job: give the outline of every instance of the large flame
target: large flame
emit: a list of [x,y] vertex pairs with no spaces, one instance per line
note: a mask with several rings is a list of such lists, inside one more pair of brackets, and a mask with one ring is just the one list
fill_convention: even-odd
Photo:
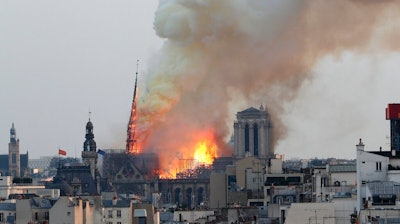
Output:
[[218,147],[213,131],[203,131],[196,131],[192,133],[188,133],[191,137],[191,139],[182,139],[182,141],[176,141],[166,142],[166,147],[173,142],[178,147],[173,150],[160,150],[159,153],[160,158],[161,168],[159,172],[161,178],[175,178],[177,173],[183,172],[187,170],[194,169],[200,166],[205,165],[211,165],[215,159],[218,155],[217,151]]
[[202,164],[211,165],[213,162],[215,157],[217,156],[216,153],[217,146],[212,142],[209,140],[207,139],[196,143],[198,144],[197,145],[194,153],[194,158],[198,164]]

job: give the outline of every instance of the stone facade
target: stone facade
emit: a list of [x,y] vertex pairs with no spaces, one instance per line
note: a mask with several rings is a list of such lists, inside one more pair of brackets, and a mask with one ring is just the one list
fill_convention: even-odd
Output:
[[10,130],[10,134],[9,153],[9,172],[12,176],[17,177],[18,177],[21,175],[20,158],[19,139],[17,139],[16,135],[16,131],[14,127],[14,123],[13,122],[12,127]]
[[253,156],[259,158],[269,158],[273,155],[272,142],[272,126],[270,117],[268,111],[261,105],[260,110],[252,107],[245,110],[237,113],[237,119],[234,123],[234,157],[237,159],[246,158],[244,157]]

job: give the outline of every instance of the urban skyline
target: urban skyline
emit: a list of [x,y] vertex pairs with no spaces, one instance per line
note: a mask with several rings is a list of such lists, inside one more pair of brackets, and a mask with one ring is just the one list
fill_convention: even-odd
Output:
[[[30,158],[57,154],[59,148],[66,149],[69,156],[79,155],[84,141],[85,125],[90,115],[98,148],[124,148],[133,90],[136,60],[140,59],[139,70],[139,105],[152,106],[148,94],[160,89],[166,93],[170,89],[164,86],[154,86],[155,74],[165,72],[186,84],[184,90],[187,95],[208,99],[209,95],[199,94],[219,87],[203,87],[211,84],[202,78],[212,79],[206,75],[202,77],[192,74],[187,81],[180,68],[172,66],[174,61],[165,59],[165,50],[183,39],[175,39],[185,31],[172,26],[178,24],[185,28],[185,16],[191,19],[200,6],[193,4],[181,5],[175,1],[161,1],[159,9],[156,1],[111,3],[99,0],[95,5],[87,3],[65,3],[61,5],[47,1],[32,2],[0,2],[0,44],[2,65],[0,69],[0,100],[2,112],[0,119],[0,154],[7,154],[10,125],[14,123],[21,146],[22,154],[29,150]],[[329,21],[321,20],[332,26],[334,31],[322,29],[317,33],[323,41],[339,45],[317,55],[310,68],[299,67],[298,73],[307,73],[300,82],[292,83],[285,79],[285,85],[275,94],[268,91],[276,85],[258,85],[259,91],[253,91],[227,81],[236,79],[246,82],[244,76],[257,82],[257,78],[247,74],[258,70],[248,69],[240,70],[242,76],[224,77],[230,97],[215,98],[215,102],[206,102],[214,112],[219,111],[215,106],[221,104],[226,106],[219,112],[227,116],[220,126],[228,139],[232,132],[235,113],[250,107],[266,106],[281,124],[281,136],[275,147],[275,152],[290,157],[320,157],[355,158],[354,146],[361,137],[368,150],[376,150],[381,146],[388,151],[389,122],[385,120],[384,110],[388,103],[399,102],[397,90],[399,56],[396,44],[385,42],[398,33],[388,31],[399,18],[391,14],[384,5],[371,5],[360,6],[359,13],[370,12],[368,8],[382,7],[371,15],[370,30],[351,34],[349,38],[353,43],[358,38],[363,38],[360,44],[350,44],[344,41],[329,40],[321,34],[325,31],[331,35],[352,31],[346,27],[342,29]],[[260,2],[249,4],[243,2],[236,6],[224,3],[230,10],[244,13],[243,22],[252,22],[256,25],[265,24],[258,33],[248,25],[232,26],[264,49],[288,25],[302,8],[309,12],[322,5],[283,3],[277,1],[269,4]],[[201,60],[203,64],[194,67],[199,74],[223,72],[222,68]],[[344,21],[354,20],[354,27],[366,26],[359,21],[362,16],[344,11]],[[260,21],[250,16],[257,12],[256,7],[265,10],[262,18],[274,18],[281,22]],[[197,24],[192,33],[181,38],[196,39],[201,32],[211,32],[201,28],[203,24]],[[238,67],[262,66],[251,57]],[[217,15],[220,6],[206,1],[205,6]],[[210,52],[208,48],[196,48],[200,53],[194,56],[200,58]],[[221,37],[218,32],[201,40],[210,44],[214,38]],[[227,21],[239,22],[229,13],[220,15]],[[176,58],[184,57],[187,49],[183,48],[178,51]],[[259,79],[263,82],[279,83],[278,79]],[[170,11],[180,7],[186,10],[181,14]],[[280,98],[286,88],[291,89],[286,97]],[[233,54],[229,56],[236,62],[240,57]],[[345,3],[331,3],[334,9]],[[265,46],[258,38],[267,38]],[[275,58],[266,53],[266,58],[270,61]],[[280,69],[285,67],[285,62],[277,64]],[[220,25],[232,28],[229,23],[225,22]],[[293,55],[303,57],[295,49]],[[279,9],[282,13],[274,14],[275,9]],[[388,21],[384,22],[387,15],[392,15]],[[296,34],[302,40],[309,38]],[[160,24],[160,20],[172,23]],[[324,15],[313,15],[317,18]],[[281,51],[287,48],[276,48]]]

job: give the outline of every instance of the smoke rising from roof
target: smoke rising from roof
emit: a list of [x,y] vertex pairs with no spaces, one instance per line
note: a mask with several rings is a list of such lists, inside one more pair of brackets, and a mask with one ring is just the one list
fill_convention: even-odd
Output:
[[160,2],[155,18],[154,24],[157,35],[166,39],[163,48],[146,75],[146,89],[140,90],[141,100],[139,104],[139,131],[142,135],[140,141],[142,145],[159,150],[160,156],[165,156],[170,158],[182,156],[182,144],[207,132],[212,132],[219,147],[219,155],[230,155],[231,151],[224,143],[231,133],[235,113],[250,106],[266,104],[273,119],[275,140],[284,139],[285,126],[280,118],[284,104],[294,99],[304,80],[313,79],[312,69],[322,57],[332,55],[340,58],[343,52],[353,51],[363,53],[383,50],[399,49],[397,41],[400,33],[396,28],[398,21],[389,22],[399,10],[400,4],[394,1],[294,1],[232,0],[227,1],[203,0],[172,0]]

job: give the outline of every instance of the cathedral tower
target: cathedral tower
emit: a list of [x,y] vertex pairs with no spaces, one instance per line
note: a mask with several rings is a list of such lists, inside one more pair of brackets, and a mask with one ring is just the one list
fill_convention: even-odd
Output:
[[93,178],[96,179],[97,169],[97,161],[98,157],[97,152],[96,142],[94,141],[93,126],[92,121],[91,123],[90,118],[86,125],[86,131],[85,140],[83,145],[82,158],[84,164],[89,165],[90,165],[91,173]]
[[16,135],[16,131],[14,127],[14,123],[12,123],[12,126],[10,130],[10,134],[9,151],[9,157],[8,155],[9,163],[9,173],[14,177],[19,177],[20,175],[20,156],[19,139],[17,139]]
[[266,108],[264,108],[261,104],[260,109],[257,109],[252,107],[245,110],[237,113],[237,119],[234,123],[234,157],[238,159],[250,156],[253,156],[259,158],[268,158],[273,155],[272,142],[272,126],[269,114]]

